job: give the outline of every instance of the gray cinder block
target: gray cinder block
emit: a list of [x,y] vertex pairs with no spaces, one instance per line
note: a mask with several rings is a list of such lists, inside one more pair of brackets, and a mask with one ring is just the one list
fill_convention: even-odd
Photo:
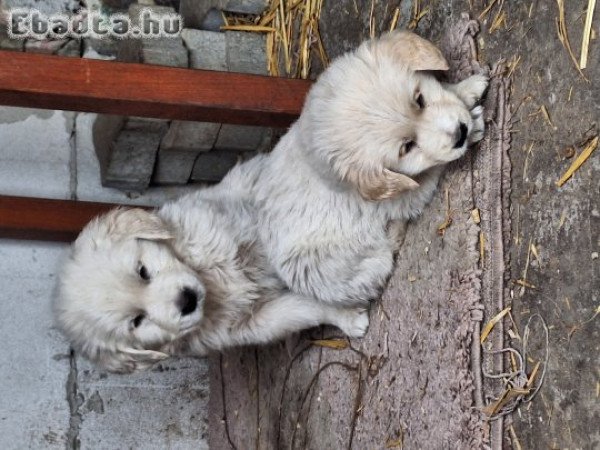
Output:
[[58,52],[67,42],[67,40],[40,40],[30,39],[25,42],[25,52],[48,54],[53,54]]
[[215,32],[221,32],[221,27],[225,25],[225,20],[222,11],[216,8],[210,8],[202,20],[199,29],[204,30]]
[[216,142],[220,126],[216,123],[204,123],[181,121],[173,121],[170,126],[169,130],[162,140],[152,181],[159,184],[184,184],[189,181],[194,164],[199,154],[210,151]]
[[238,125],[226,124],[222,124],[215,146],[215,150],[257,151],[262,150],[268,144],[264,141],[270,137],[270,129],[262,127]]
[[162,138],[167,133],[167,125],[164,121],[145,119],[131,118],[125,119],[113,116],[99,116],[94,128],[94,141],[100,162],[102,185],[132,192],[141,192],[148,187],[152,174],[158,149]]
[[[153,181],[162,184],[176,184],[188,182],[191,174],[192,181],[219,181],[236,162],[240,152],[257,152],[268,146],[271,130],[266,128],[225,124],[218,124],[183,122],[174,121],[167,135],[161,144]],[[186,28],[182,32],[182,38],[189,52],[190,67],[204,70],[233,71],[260,74],[267,74],[266,64],[265,37],[249,33],[233,32],[221,33]]]
[[74,57],[81,57],[81,41],[76,39],[72,39],[74,40],[70,40],[57,51],[57,55],[63,56]]
[[24,51],[25,41],[24,39],[12,39],[8,36],[7,25],[0,19],[0,49],[4,50],[19,51],[21,52]]
[[262,13],[268,6],[268,0],[180,0],[180,14],[183,16],[186,27],[201,29],[204,20],[208,12],[212,9],[216,9],[244,14],[253,14],[257,15]]
[[[133,39],[124,39],[118,43],[117,59],[121,61],[145,63],[149,64],[176,67],[188,67],[188,53],[183,43],[182,37],[178,37],[172,37]],[[175,9],[168,7],[152,6],[150,7],[142,5],[134,4],[129,7],[129,15],[134,26],[139,26],[140,22],[140,13],[145,9],[150,9],[158,15],[175,14]]]
[[185,28],[182,32],[182,38],[189,52],[189,68],[222,71],[228,71],[227,60],[227,51],[225,34],[221,33],[208,31]]
[[200,154],[195,162],[191,177],[191,181],[198,182],[219,182],[235,164],[241,159],[238,153],[225,150],[214,150],[209,152]]
[[225,34],[226,38],[228,70],[231,72],[236,72],[260,75],[268,75],[266,48],[266,36],[261,33],[254,33],[234,31],[227,31]]
[[84,38],[84,48],[87,52],[90,48],[101,56],[113,58],[117,56],[118,51],[121,41],[117,41],[113,39],[109,38],[102,39],[88,38]]
[[269,0],[226,0],[223,8],[224,10],[244,14],[253,14],[257,15],[262,13],[267,7],[269,3]]

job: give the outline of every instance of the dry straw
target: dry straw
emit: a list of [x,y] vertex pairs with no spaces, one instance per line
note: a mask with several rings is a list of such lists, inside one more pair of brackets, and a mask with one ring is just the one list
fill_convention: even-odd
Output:
[[323,67],[328,66],[328,59],[322,41],[319,29],[319,22],[323,4],[323,0],[271,0],[269,6],[261,16],[227,14],[226,23],[221,29],[251,32],[266,33],[267,70],[271,76],[284,76],[305,79],[309,77],[313,56],[319,59]]

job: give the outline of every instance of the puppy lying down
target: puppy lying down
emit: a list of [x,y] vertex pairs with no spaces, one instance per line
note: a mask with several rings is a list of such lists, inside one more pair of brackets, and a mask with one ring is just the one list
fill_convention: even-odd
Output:
[[59,279],[59,290],[54,307],[56,321],[76,350],[105,369],[117,372],[140,371],[172,355],[202,355],[231,346],[272,342],[297,331],[322,324],[335,325],[350,337],[362,337],[368,326],[367,302],[377,296],[392,270],[394,252],[403,222],[417,215],[433,195],[443,165],[464,155],[467,145],[481,139],[483,131],[482,108],[476,105],[488,84],[485,78],[477,75],[455,85],[441,84],[427,70],[447,70],[447,63],[435,46],[413,34],[400,32],[362,44],[357,50],[334,61],[311,89],[301,116],[269,156],[261,155],[233,169],[219,185],[200,190],[151,212],[140,209],[117,209],[90,222],[76,240]]

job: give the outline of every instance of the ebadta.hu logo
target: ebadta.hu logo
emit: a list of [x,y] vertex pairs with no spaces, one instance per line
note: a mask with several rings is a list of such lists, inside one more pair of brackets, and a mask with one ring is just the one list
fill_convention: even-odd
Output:
[[181,16],[177,14],[158,14],[149,9],[142,9],[135,21],[127,14],[103,14],[97,11],[82,10],[73,15],[59,14],[46,15],[38,10],[18,8],[9,10],[7,24],[8,35],[14,39],[61,39],[69,37],[78,39],[83,38],[146,38],[175,37],[179,36],[183,27],[183,21]]

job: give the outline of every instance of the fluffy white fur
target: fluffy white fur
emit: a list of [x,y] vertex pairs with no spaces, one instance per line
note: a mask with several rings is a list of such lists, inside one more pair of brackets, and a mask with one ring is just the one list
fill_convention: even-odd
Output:
[[[357,50],[334,61],[310,91],[301,116],[265,161],[254,195],[261,210],[259,232],[268,254],[269,261],[292,291],[332,304],[363,304],[377,296],[391,272],[394,252],[403,222],[418,216],[433,194],[444,165],[462,156],[468,145],[482,139],[484,126],[481,106],[476,106],[487,86],[487,78],[477,74],[455,85],[441,84],[432,74],[416,69],[445,69],[448,64],[433,45],[411,33],[399,32],[361,45]],[[461,136],[461,122],[467,135]]]
[[393,256],[404,221],[417,216],[433,194],[443,165],[464,155],[467,145],[482,138],[483,126],[481,107],[475,105],[488,84],[484,77],[474,76],[456,85],[442,85],[427,70],[446,70],[447,63],[433,45],[411,33],[396,33],[367,43],[333,62],[310,91],[302,115],[269,156],[259,156],[235,168],[218,186],[198,191],[152,212],[135,209],[118,209],[89,223],[77,240],[61,275],[55,310],[56,320],[78,351],[111,371],[127,372],[148,367],[171,355],[200,355],[234,345],[271,342],[299,330],[322,324],[334,324],[350,336],[363,336],[369,321],[365,308],[379,292],[392,270]]
[[88,224],[76,241],[62,271],[54,311],[57,322],[77,350],[103,368],[116,372],[129,372],[146,368],[172,355],[204,355],[210,350],[218,350],[235,345],[268,343],[300,330],[323,324],[333,324],[350,336],[363,336],[369,323],[366,308],[339,308],[290,291],[269,266],[258,238],[257,211],[244,196],[256,181],[255,176],[263,158],[258,158],[236,169],[219,185],[184,197],[153,212],[137,209],[116,209]]

